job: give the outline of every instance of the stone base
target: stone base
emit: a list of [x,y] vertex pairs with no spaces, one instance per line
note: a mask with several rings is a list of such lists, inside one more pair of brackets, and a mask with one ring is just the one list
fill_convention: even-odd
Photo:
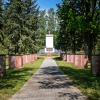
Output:
[[47,54],[47,58],[48,57],[52,56],[51,52],[48,52]]

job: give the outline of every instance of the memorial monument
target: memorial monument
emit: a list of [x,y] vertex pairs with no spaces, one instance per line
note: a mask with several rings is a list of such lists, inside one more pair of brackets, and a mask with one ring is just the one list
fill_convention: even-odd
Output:
[[53,33],[52,35],[50,30],[48,30],[48,34],[46,36],[46,44],[45,53],[50,54],[54,52],[53,39]]

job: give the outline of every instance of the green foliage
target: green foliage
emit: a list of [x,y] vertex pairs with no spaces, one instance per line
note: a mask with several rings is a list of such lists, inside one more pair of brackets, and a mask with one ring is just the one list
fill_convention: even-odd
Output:
[[[2,51],[3,49],[6,53],[7,54],[18,54],[33,53],[37,53],[41,47],[41,36],[38,32],[37,34],[38,24],[38,18],[39,10],[39,6],[36,4],[37,0],[14,0],[10,0],[4,4],[3,5],[2,0],[0,2],[0,33],[0,45],[3,45],[1,49]],[[0,53],[2,53],[1,51]]]
[[98,39],[98,40],[95,47],[93,51],[94,54],[100,54],[100,39]]
[[48,25],[47,29],[48,27],[48,29],[53,31],[55,28],[55,24],[54,26],[55,22],[54,21],[55,13],[53,8],[50,8],[48,11],[47,19]]
[[62,3],[57,5],[58,9],[57,13],[60,20],[60,30],[58,36],[58,41],[59,47],[63,50],[72,50],[75,54],[75,52],[78,48],[82,47],[86,50],[88,51],[88,55],[91,55],[93,50],[94,49],[98,39],[98,37],[100,33],[100,21],[99,23],[100,17],[100,12],[99,14],[100,8],[100,1],[98,0],[83,0],[79,1],[75,0],[63,0]]
[[4,31],[4,26],[3,28],[4,25],[3,20],[4,22],[3,15],[4,13],[3,12],[4,8],[3,10],[3,2],[4,1],[0,0],[0,53],[3,54],[6,52],[4,44],[5,38],[4,33],[3,29]]
[[55,32],[54,28],[56,27],[56,28],[58,27],[56,21],[57,23],[57,16],[56,16],[53,8],[51,8],[48,10],[48,14],[46,16],[47,10],[39,11],[39,7],[37,3],[37,0],[9,0],[4,4],[3,5],[2,0],[0,0],[0,46],[3,48],[0,48],[0,53],[13,54],[20,54],[33,53],[37,53],[40,49],[45,47],[45,36],[47,33],[47,29],[49,28],[54,32]]

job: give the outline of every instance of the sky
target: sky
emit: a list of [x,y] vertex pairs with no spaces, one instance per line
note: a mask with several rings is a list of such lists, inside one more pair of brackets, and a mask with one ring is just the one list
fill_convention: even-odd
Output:
[[[50,8],[54,8],[55,12],[57,9],[56,4],[63,2],[61,1],[63,0],[37,0],[37,3],[39,7],[40,5],[40,10],[46,9],[47,10]],[[2,0],[6,2],[8,0]]]
[[55,12],[57,9],[56,4],[61,3],[63,1],[61,0],[37,0],[37,4],[39,5],[41,10],[45,9],[48,10],[50,8],[54,8]]

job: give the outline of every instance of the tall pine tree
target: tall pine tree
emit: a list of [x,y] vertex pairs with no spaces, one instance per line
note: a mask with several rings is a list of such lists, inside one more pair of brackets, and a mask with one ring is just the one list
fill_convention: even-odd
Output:
[[6,34],[8,34],[9,40],[9,54],[13,53],[16,54],[31,53],[36,52],[35,48],[37,45],[36,46],[37,40],[36,34],[37,36],[36,30],[38,29],[37,25],[38,19],[38,12],[39,8],[37,4],[36,5],[36,0],[32,1],[33,0],[9,0],[9,1],[6,5],[5,7],[6,11],[5,9],[6,15],[5,13],[6,19],[6,30],[8,30]]
[[2,0],[0,0],[0,43],[3,43],[3,38],[4,40],[3,35],[3,10],[2,6],[3,8],[3,4]]
[[2,0],[0,0],[0,54],[6,54],[7,52],[5,42],[6,39],[4,29],[4,4]]
[[22,37],[24,26],[23,22],[24,23],[23,15],[24,9],[23,4],[21,0],[10,0],[8,4],[7,2],[6,8],[7,6],[6,11],[6,15],[5,15],[7,19],[6,22],[7,25],[6,26],[7,31],[8,29],[7,33],[9,37],[9,54],[14,53],[15,54],[19,53],[20,55],[22,53],[24,48],[23,47],[22,41]]
[[38,22],[39,8],[38,4],[36,4],[37,0],[27,0],[29,1],[25,0],[24,4],[25,6],[25,27],[27,27],[30,34],[29,35],[29,36],[31,39],[29,46],[31,47],[28,47],[32,49],[29,50],[31,53],[36,52],[34,53],[38,52],[39,48],[40,50],[41,44],[40,35],[37,30],[38,28]]

